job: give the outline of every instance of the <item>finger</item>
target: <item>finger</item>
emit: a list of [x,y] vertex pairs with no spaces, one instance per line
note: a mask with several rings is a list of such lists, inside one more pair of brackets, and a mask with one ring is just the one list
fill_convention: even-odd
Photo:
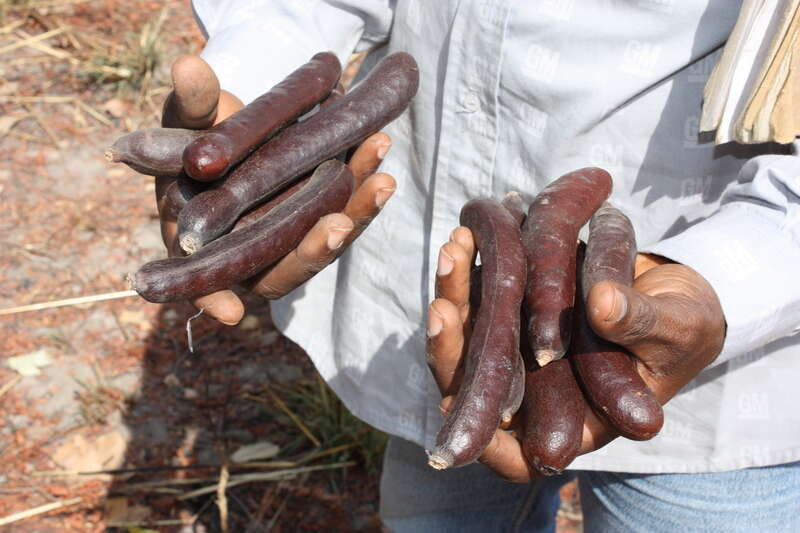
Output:
[[527,483],[537,477],[524,458],[520,441],[513,435],[502,430],[498,429],[495,433],[493,438],[478,460],[505,480],[516,483]]
[[383,173],[372,175],[356,189],[343,210],[343,214],[349,217],[354,222],[354,229],[337,255],[342,253],[349,244],[358,237],[380,211],[396,190],[396,182],[391,175]]
[[[496,474],[510,482],[523,483],[529,482],[537,475],[528,466],[524,458],[519,440],[511,433],[498,429],[479,459],[481,463],[493,470]],[[443,417],[447,416],[455,401],[455,394],[444,397],[438,406],[439,410]]]
[[177,221],[173,219],[169,219],[165,217],[161,217],[160,222],[161,236],[167,250],[168,257],[179,257],[186,254],[180,248],[177,236]]
[[587,407],[585,415],[582,439],[579,455],[591,452],[602,447],[616,438],[619,434],[609,426],[600,418],[596,414],[591,407]]
[[241,109],[244,105],[240,99],[228,91],[222,90],[220,92],[216,116],[213,124],[216,124],[227,118]]
[[461,366],[464,344],[463,329],[458,309],[449,300],[437,299],[430,304],[428,314],[427,343],[426,349],[427,361],[430,369],[442,395],[446,396],[457,393],[461,381]]
[[469,313],[470,281],[470,276],[472,265],[472,257],[461,245],[450,240],[440,248],[438,260],[435,293],[437,298],[444,298],[452,303],[457,307],[462,323],[466,321]]
[[648,295],[634,288],[611,282],[605,281],[597,284],[590,290],[587,302],[590,325],[597,334],[610,341],[621,345],[633,351],[641,358],[645,356],[658,358],[663,354],[670,355],[672,360],[675,353],[687,350],[694,344],[695,340],[691,334],[697,324],[702,323],[703,319],[698,310],[688,298],[674,294]]
[[367,138],[355,151],[350,159],[348,165],[356,180],[356,186],[359,186],[366,178],[375,173],[380,164],[391,147],[391,139],[387,134],[379,132]]
[[226,325],[234,325],[241,321],[244,314],[244,306],[242,302],[236,294],[229,290],[223,290],[197,298],[192,301],[193,305],[199,310],[203,310],[204,314],[209,316]]
[[217,76],[211,68],[203,59],[196,55],[185,55],[178,58],[173,64],[171,72],[173,85],[173,90],[167,98],[163,110],[162,123],[163,127],[182,127],[196,129],[208,128],[213,122],[216,116],[220,95],[220,86]]
[[475,263],[476,250],[473,236],[470,230],[463,226],[459,226],[452,231],[450,235],[450,241],[460,245],[467,253],[470,258],[471,263]]
[[637,278],[653,268],[660,265],[670,263],[671,261],[663,257],[649,254],[640,253],[636,255],[635,266],[635,271],[634,278]]
[[353,231],[354,225],[350,218],[340,213],[335,213],[321,218],[312,228],[297,247],[283,258],[269,271],[255,279],[252,288],[254,292],[268,299],[278,298],[286,294],[310,278],[331,262],[336,256],[337,250],[344,245],[345,239]]
[[587,308],[590,324],[595,332],[608,340],[627,346],[658,335],[660,331],[660,325],[658,324],[659,306],[652,301],[652,297],[646,296],[631,288],[609,281],[603,281],[591,288],[587,300]]
[[[208,64],[198,56],[186,55],[178,58],[173,64],[172,75],[174,88],[164,103],[162,118],[162,127],[191,127],[204,128],[222,120],[242,107],[242,102],[232,94],[219,89],[219,83],[215,74]],[[166,216],[162,212],[162,199],[170,184],[175,182],[176,178],[156,176],[156,197],[161,219],[162,236],[170,254],[174,256],[173,243],[174,237],[172,224],[165,220]]]

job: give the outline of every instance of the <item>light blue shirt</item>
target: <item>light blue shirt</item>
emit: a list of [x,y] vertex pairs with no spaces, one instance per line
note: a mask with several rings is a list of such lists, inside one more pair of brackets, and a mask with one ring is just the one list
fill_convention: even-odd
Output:
[[421,87],[410,109],[386,129],[395,143],[381,169],[397,177],[398,191],[374,223],[338,262],[272,307],[275,323],[308,353],[321,373],[356,416],[385,431],[429,447],[440,425],[439,396],[425,363],[425,312],[432,295],[438,249],[458,222],[459,209],[469,198],[519,191],[528,200],[560,174],[585,166],[603,166],[615,177],[611,201],[632,219],[641,249],[668,257],[698,270],[718,292],[729,327],[723,354],[666,406],[666,423],[660,435],[646,443],[621,440],[576,460],[575,468],[636,472],[696,472],[725,470],[800,460],[800,339],[796,335],[800,319],[800,199],[800,158],[793,155],[759,155],[771,147],[714,146],[697,138],[703,86],[736,19],[740,3],[729,0],[629,0],[612,2],[564,0],[194,0],[194,9],[210,39],[202,54],[220,76],[222,86],[247,102],[260,95],[319,50],[334,50],[343,61],[355,50],[380,47],[368,60],[397,49],[411,53],[420,64]]

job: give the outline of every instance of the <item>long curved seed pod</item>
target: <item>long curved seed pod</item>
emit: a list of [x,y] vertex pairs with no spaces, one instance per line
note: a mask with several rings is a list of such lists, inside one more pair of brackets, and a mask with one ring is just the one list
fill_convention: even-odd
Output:
[[346,205],[354,186],[354,177],[347,167],[339,161],[332,160],[322,164],[303,188],[252,224],[241,230],[226,235],[193,256],[164,259],[147,263],[131,277],[132,287],[147,300],[153,302],[166,302],[193,298],[230,287],[254,275],[278,260],[294,248],[317,221],[324,215],[341,210]]
[[[515,368],[510,389],[501,414],[501,419],[503,424],[509,423],[522,404],[525,384],[525,369],[521,356],[515,359]],[[512,191],[505,196],[501,202],[514,219],[518,227],[522,225],[526,216],[522,199],[518,192]],[[473,324],[479,308],[481,299],[481,266],[474,266],[470,274],[470,305],[472,309]]]
[[529,209],[528,216],[523,226],[523,241],[527,257],[528,271],[525,305],[528,316],[527,332],[533,355],[541,366],[564,356],[568,347],[571,330],[571,315],[575,292],[575,261],[578,232],[611,193],[612,177],[604,170],[597,168],[584,168],[564,175],[547,186],[534,200]]
[[202,193],[190,201],[179,217],[178,228],[181,248],[191,253],[230,229],[240,214],[298,178],[321,162],[335,156],[379,130],[401,114],[416,93],[419,81],[418,65],[409,54],[395,53],[384,58],[359,85],[306,120],[293,124],[257,150],[240,165],[233,170],[218,188]]
[[[522,415],[522,451],[529,466],[544,475],[558,474],[572,462],[579,452],[582,439],[582,434],[586,411],[589,408],[576,380],[569,362],[571,355],[540,367],[536,361],[530,361],[525,380],[525,392],[521,411]],[[577,252],[576,262],[580,266],[583,262],[584,248],[581,244]],[[522,334],[523,353],[529,352],[527,335]]]
[[341,74],[341,65],[336,55],[330,52],[322,52],[315,55],[305,64],[290,74],[276,86],[209,130],[189,144],[183,153],[183,165],[188,175],[199,181],[214,181],[224,176],[231,167],[242,160],[275,133],[318,104],[335,88]]
[[585,315],[585,306],[578,304],[584,302],[592,286],[601,281],[611,281],[629,286],[633,283],[636,253],[637,249],[634,230],[628,218],[621,211],[606,203],[592,216],[585,261],[582,271],[581,294],[576,300],[576,325],[570,359],[588,400],[597,414],[617,430],[624,437],[636,440],[647,440],[656,435],[662,427],[664,419],[661,405],[637,372],[634,359],[624,348],[600,338],[592,330]]
[[471,230],[482,259],[481,271],[482,283],[481,303],[467,352],[462,385],[437,437],[435,448],[429,454],[429,463],[433,468],[440,469],[467,464],[477,459],[491,440],[500,423],[502,411],[507,400],[515,369],[515,357],[519,359],[519,314],[525,283],[525,259],[517,223],[507,210],[498,202],[488,199],[476,199],[465,204],[461,211],[460,223]]
[[161,217],[172,220],[176,220],[180,212],[190,200],[205,189],[201,185],[182,174],[177,176],[163,176],[156,180],[156,195],[158,199],[158,210]]
[[523,420],[522,450],[528,464],[542,474],[547,475],[558,474],[574,460],[580,449],[585,411],[587,405],[574,376],[568,359],[560,359],[526,373],[525,392],[522,406]]
[[[515,359],[516,370],[515,370],[507,401],[502,413],[502,421],[505,425],[510,422],[513,416],[519,409],[523,400],[525,384],[525,370],[521,355]],[[501,202],[513,217],[519,228],[521,227],[526,217],[526,213],[521,195],[515,191],[509,191]]]
[[185,147],[203,134],[203,130],[194,130],[178,128],[146,128],[134,131],[119,138],[105,152],[106,159],[111,162],[123,162],[136,171],[146,175],[176,177],[183,171],[182,152]]
[[236,223],[231,231],[239,231],[244,228],[250,226],[294,194],[308,183],[313,175],[313,173],[282,190],[266,202],[260,205],[251,211],[244,214]]

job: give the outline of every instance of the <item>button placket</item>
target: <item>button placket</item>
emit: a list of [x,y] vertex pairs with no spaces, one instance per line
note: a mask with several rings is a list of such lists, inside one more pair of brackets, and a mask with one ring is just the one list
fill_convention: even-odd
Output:
[[434,279],[438,250],[442,243],[437,240],[440,235],[448,235],[451,229],[457,225],[457,215],[466,197],[490,194],[497,137],[496,110],[496,90],[507,17],[509,9],[507,0],[462,0],[454,19],[449,46],[448,72],[444,82],[442,118],[433,194],[432,239],[428,252],[430,280]]

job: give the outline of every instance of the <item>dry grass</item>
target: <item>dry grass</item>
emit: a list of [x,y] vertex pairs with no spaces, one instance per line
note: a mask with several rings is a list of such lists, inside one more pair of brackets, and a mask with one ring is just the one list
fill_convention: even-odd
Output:
[[315,454],[324,449],[333,449],[332,459],[336,461],[346,461],[355,460],[364,465],[373,475],[379,471],[380,463],[387,440],[386,435],[376,430],[353,416],[339,399],[324,382],[318,374],[315,379],[307,379],[287,384],[273,384],[262,397],[261,401],[272,418],[283,427],[288,440],[283,446],[283,451],[288,454],[307,453]]

